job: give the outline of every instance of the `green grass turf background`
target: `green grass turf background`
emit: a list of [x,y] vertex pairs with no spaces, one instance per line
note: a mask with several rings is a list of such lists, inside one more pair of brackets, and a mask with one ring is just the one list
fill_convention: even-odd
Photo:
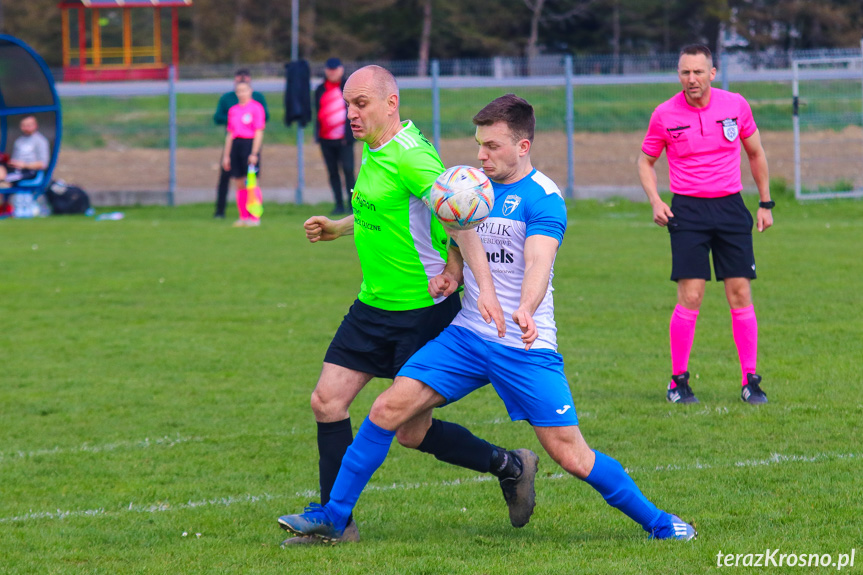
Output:
[[[799,204],[783,199],[775,210],[775,228],[755,237],[759,277],[753,285],[760,330],[759,368],[771,404],[755,409],[739,401],[739,371],[723,289],[709,284],[690,363],[699,406],[670,406],[663,398],[669,370],[667,327],[675,296],[666,231],[653,225],[649,205],[623,201],[570,203],[570,226],[557,260],[554,280],[559,339],[583,432],[591,446],[619,459],[651,500],[697,524],[701,535],[694,543],[650,542],[642,530],[541,453],[537,511],[527,528],[512,529],[496,482],[396,445],[356,507],[363,543],[330,548],[281,549],[277,516],[301,511],[317,490],[315,427],[308,402],[326,346],[359,288],[360,272],[351,239],[310,246],[300,229],[304,219],[330,206],[267,205],[261,228],[240,230],[210,218],[210,206],[128,208],[122,222],[76,217],[0,221],[0,573],[633,573],[707,573],[715,571],[717,552],[849,553],[857,547],[856,573],[863,562],[863,472],[861,376],[863,201]],[[527,423],[510,423],[494,391],[485,389],[437,413],[500,445],[541,449]],[[374,379],[351,408],[355,429],[388,382]]]

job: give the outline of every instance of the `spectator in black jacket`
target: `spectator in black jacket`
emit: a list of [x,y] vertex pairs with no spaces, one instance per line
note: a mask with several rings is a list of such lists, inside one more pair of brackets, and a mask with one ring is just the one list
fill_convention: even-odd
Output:
[[[315,92],[316,120],[315,136],[320,145],[322,154],[326,165],[335,202],[334,216],[351,212],[350,195],[355,183],[354,166],[354,139],[347,116],[347,109],[342,93],[346,81],[342,64],[339,58],[327,59],[325,66],[325,81],[317,87]],[[339,169],[340,165],[344,174],[347,203],[347,209],[343,198]]]

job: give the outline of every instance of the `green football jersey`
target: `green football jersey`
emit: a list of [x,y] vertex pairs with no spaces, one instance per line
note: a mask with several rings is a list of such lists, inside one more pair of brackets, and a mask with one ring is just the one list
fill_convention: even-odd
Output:
[[444,230],[422,199],[438,176],[444,172],[444,166],[436,150],[411,121],[406,121],[402,129],[389,141],[375,150],[364,144],[361,165],[352,196],[355,241],[364,279],[358,297],[361,302],[380,309],[397,311],[424,308],[439,302],[428,295],[428,280],[443,271],[448,240]]

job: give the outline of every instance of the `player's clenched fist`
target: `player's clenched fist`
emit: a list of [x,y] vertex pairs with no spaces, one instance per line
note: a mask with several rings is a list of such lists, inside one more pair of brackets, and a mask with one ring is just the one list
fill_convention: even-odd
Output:
[[459,283],[456,279],[447,273],[443,273],[433,277],[429,281],[428,289],[430,296],[434,298],[443,297],[448,297],[458,289]]
[[304,222],[304,227],[307,239],[313,243],[321,240],[324,233],[324,228],[329,219],[322,216],[314,216]]
[[330,241],[342,236],[352,231],[353,220],[352,216],[335,221],[323,216],[313,216],[304,222],[304,227],[307,239],[312,243],[319,241]]

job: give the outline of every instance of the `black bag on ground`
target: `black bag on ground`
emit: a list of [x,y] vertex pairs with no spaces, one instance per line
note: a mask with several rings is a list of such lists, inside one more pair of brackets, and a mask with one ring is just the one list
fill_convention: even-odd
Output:
[[82,189],[73,185],[68,185],[61,181],[51,182],[51,184],[45,192],[46,199],[51,207],[52,213],[56,215],[69,214],[85,214],[90,207],[90,201],[86,192]]

